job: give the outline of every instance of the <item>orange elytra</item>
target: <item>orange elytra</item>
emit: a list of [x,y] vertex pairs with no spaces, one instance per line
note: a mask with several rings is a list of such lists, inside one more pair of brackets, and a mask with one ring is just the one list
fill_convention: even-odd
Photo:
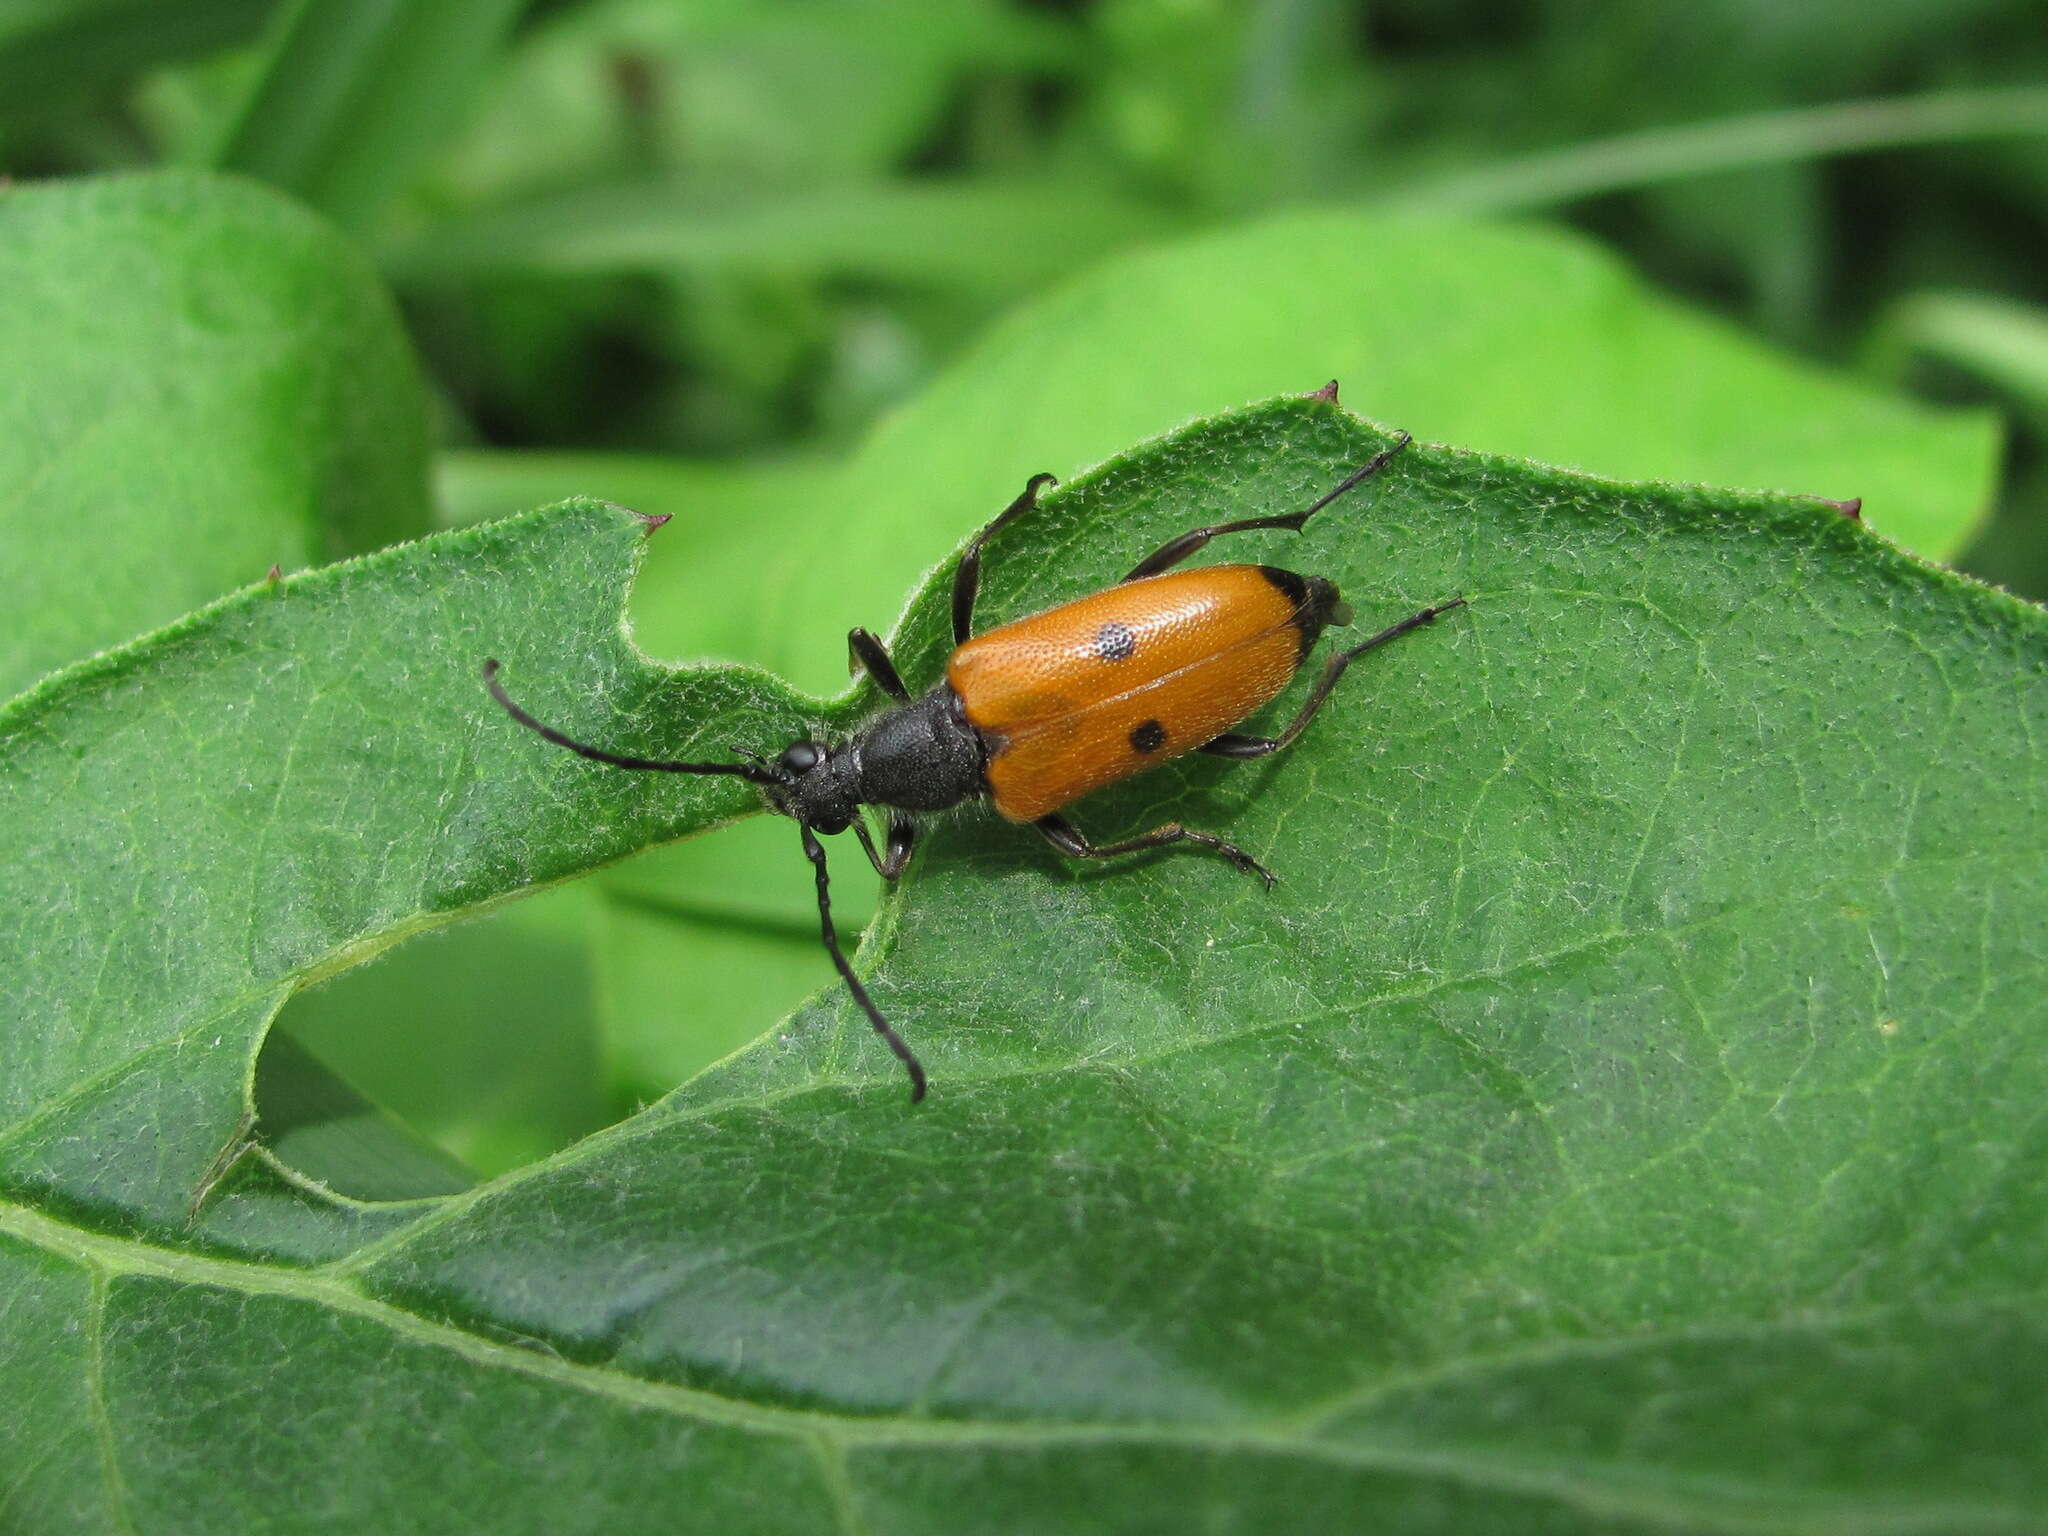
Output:
[[956,648],[947,667],[946,680],[963,702],[967,720],[991,745],[985,775],[992,806],[1011,822],[1033,823],[1091,792],[1210,743],[1277,696],[1291,679],[1318,633],[1340,610],[1331,584],[1267,566],[1223,565],[1141,578],[985,633]]
[[[1093,844],[1060,813],[1071,801],[1189,751],[1247,760],[1277,752],[1299,737],[1353,659],[1463,604],[1459,596],[1425,609],[1332,656],[1292,721],[1275,737],[1239,735],[1231,729],[1283,691],[1327,625],[1350,623],[1352,613],[1330,581],[1267,566],[1239,564],[1172,570],[1219,535],[1263,529],[1300,530],[1313,514],[1383,469],[1410,441],[1404,434],[1304,511],[1196,528],[1167,541],[1108,589],[972,637],[982,549],[994,533],[1032,508],[1052,476],[1040,475],[967,546],[955,574],[951,598],[955,647],[941,682],[913,699],[880,639],[858,627],[848,635],[851,657],[895,703],[841,744],[799,739],[773,758],[734,763],[681,762],[626,756],[580,742],[544,724],[514,703],[497,680],[498,661],[483,663],[492,697],[520,724],[587,758],[622,768],[742,777],[759,786],[769,808],[796,821],[815,874],[823,943],[852,995],[911,1076],[913,1103],[927,1091],[924,1067],[873,1002],[840,948],[831,918],[825,853],[817,835],[852,831],[885,881],[899,877],[914,852],[919,816],[985,797],[1005,819],[1030,825],[1067,857],[1095,859],[1185,842],[1209,850],[1272,885],[1271,871],[1219,836],[1172,823],[1117,843]],[[881,852],[860,813],[864,804],[888,811]],[[1335,400],[1334,383],[1317,396]]]

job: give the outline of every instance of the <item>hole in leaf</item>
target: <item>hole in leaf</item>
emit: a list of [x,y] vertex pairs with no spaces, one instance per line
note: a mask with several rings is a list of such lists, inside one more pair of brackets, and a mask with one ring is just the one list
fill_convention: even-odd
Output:
[[[836,978],[818,941],[814,888],[792,824],[761,815],[419,937],[290,1000],[259,1060],[256,1088],[259,1133],[285,1163],[345,1195],[391,1200],[440,1192],[538,1160],[630,1114],[757,1036]],[[861,933],[872,914],[879,884],[851,837],[831,842],[834,911],[843,935]]]

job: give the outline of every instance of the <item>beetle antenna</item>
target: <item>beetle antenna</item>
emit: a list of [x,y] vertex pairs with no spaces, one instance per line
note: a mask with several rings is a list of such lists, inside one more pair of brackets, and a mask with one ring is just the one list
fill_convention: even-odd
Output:
[[927,1085],[926,1074],[916,1055],[885,1019],[855,974],[839,945],[830,911],[825,850],[808,823],[799,822],[805,853],[815,867],[822,940],[835,965],[855,999],[867,1015],[873,1027],[908,1071],[912,1082],[911,1103],[916,1104],[925,1096]]
[[700,763],[649,759],[617,754],[578,741],[536,719],[512,700],[497,679],[501,663],[495,659],[486,659],[482,671],[483,679],[493,698],[515,721],[550,741],[590,759],[625,769],[743,777],[757,784],[778,783],[776,776],[764,768],[748,764]]

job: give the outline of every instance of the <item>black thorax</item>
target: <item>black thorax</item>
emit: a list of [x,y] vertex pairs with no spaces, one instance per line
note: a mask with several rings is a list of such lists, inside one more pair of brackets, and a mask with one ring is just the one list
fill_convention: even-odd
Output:
[[868,723],[842,750],[857,762],[859,800],[918,812],[948,809],[985,792],[986,746],[981,736],[966,719],[962,701],[949,684],[941,683],[923,696],[891,710]]

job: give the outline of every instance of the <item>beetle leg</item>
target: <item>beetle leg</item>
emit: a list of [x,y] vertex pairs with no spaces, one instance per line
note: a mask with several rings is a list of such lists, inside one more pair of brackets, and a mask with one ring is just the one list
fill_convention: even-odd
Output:
[[1275,739],[1225,733],[1196,749],[1208,754],[1235,760],[1254,759],[1282,750],[1298,738],[1325,701],[1351,662],[1366,652],[1433,621],[1443,613],[1466,604],[1464,597],[1457,597],[1408,617],[1354,646],[1332,655],[1313,689],[1292,722]]
[[895,881],[907,866],[913,853],[917,837],[917,824],[912,818],[893,812],[889,819],[886,837],[886,854],[879,854],[864,821],[856,819],[852,825],[867,856],[880,877],[886,881]]
[[1213,538],[1224,534],[1272,528],[1300,531],[1310,517],[1379,471],[1412,441],[1408,434],[1402,432],[1394,443],[1305,510],[1298,513],[1250,519],[1191,530],[1172,539],[1149,555],[1120,580],[1127,582],[1162,573],[1199,551]]
[[1203,753],[1232,760],[1245,760],[1258,758],[1279,750],[1282,743],[1276,739],[1231,733],[1223,733],[1196,749]]
[[1177,823],[1170,823],[1134,838],[1107,845],[1092,845],[1081,832],[1063,817],[1056,814],[1040,818],[1031,824],[1058,851],[1072,858],[1099,859],[1187,842],[1212,850],[1244,872],[1258,875],[1270,890],[1276,878],[1271,871],[1236,846],[1214,835],[1186,828]]
[[850,630],[848,637],[850,672],[857,673],[864,669],[883,692],[900,702],[909,702],[910,695],[883,643],[863,626]]
[[973,613],[979,585],[981,552],[988,540],[1010,521],[1035,507],[1042,488],[1058,483],[1056,477],[1047,472],[1031,476],[1023,490],[1009,506],[978,533],[963,554],[955,573],[952,594],[952,617],[955,645],[963,644],[971,635]]

